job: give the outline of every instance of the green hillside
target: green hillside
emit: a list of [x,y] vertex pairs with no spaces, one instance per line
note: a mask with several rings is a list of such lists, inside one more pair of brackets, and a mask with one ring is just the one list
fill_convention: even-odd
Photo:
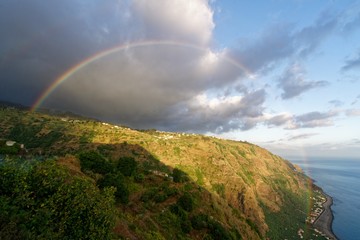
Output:
[[[300,239],[298,232],[302,228],[304,239],[321,239],[305,221],[312,205],[310,197],[318,194],[313,191],[311,181],[287,161],[253,144],[192,134],[161,132],[154,130],[140,131],[96,121],[67,116],[57,116],[4,107],[0,111],[0,184],[1,188],[0,207],[0,239],[160,239]],[[12,146],[7,146],[6,141],[17,142]]]

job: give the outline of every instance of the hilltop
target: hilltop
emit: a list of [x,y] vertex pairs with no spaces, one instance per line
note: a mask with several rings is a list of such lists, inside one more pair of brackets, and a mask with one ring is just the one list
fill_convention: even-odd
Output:
[[[3,106],[0,110],[0,151],[3,151],[2,172],[15,171],[13,166],[25,166],[22,174],[36,175],[42,169],[50,174],[40,175],[44,178],[55,175],[63,185],[67,186],[68,181],[86,183],[94,199],[101,202],[90,203],[94,212],[94,205],[103,210],[103,219],[107,222],[101,230],[109,233],[101,235],[108,238],[135,239],[299,239],[301,234],[304,238],[324,239],[315,232],[306,220],[314,200],[321,194],[313,189],[313,183],[296,166],[260,147],[250,143],[222,139],[194,134],[163,132],[152,130],[137,130],[74,116],[57,116]],[[11,216],[18,214],[15,210],[10,214],[2,218],[0,222],[2,229],[7,229],[7,234],[38,234],[27,229],[22,232],[7,223],[10,219],[15,224],[22,221]],[[30,194],[32,202],[37,202],[30,211],[36,211],[56,193],[55,189],[42,200]],[[50,236],[65,237],[58,228],[45,229]],[[17,143],[12,146],[6,146],[5,141],[13,141]],[[89,212],[88,219],[99,220]],[[46,205],[50,213],[55,205]],[[9,206],[14,203],[9,200],[13,195],[6,198]],[[60,212],[57,216],[61,215],[62,208],[55,208]],[[56,215],[49,215],[49,220]],[[51,185],[53,180],[49,179]]]

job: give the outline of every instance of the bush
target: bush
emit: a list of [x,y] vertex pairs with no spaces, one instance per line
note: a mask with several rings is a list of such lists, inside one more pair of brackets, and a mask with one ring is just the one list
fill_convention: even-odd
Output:
[[173,214],[177,215],[180,219],[185,220],[188,218],[186,211],[183,210],[185,209],[182,209],[179,205],[175,204],[170,206],[170,210]]
[[173,171],[173,181],[178,183],[187,182],[189,180],[186,174],[186,173],[181,170],[177,168],[174,168]]
[[193,209],[194,201],[192,197],[189,193],[186,193],[178,199],[177,204],[183,209],[188,212],[191,212]]
[[119,173],[115,174],[110,173],[112,174],[107,174],[97,182],[98,186],[102,189],[106,188],[107,187],[114,187],[116,188],[115,195],[116,199],[120,202],[124,204],[127,204],[129,200],[129,191],[124,181],[125,179],[123,175]]
[[118,170],[125,176],[131,176],[133,175],[137,168],[137,163],[134,158],[130,157],[121,157],[119,160],[117,167]]
[[106,174],[112,172],[113,172],[113,168],[112,164],[105,159],[102,155],[95,151],[91,151],[89,152],[84,152],[79,154],[79,158],[82,171],[87,170],[93,171],[93,172],[102,174]]
[[231,237],[224,227],[219,223],[215,221],[211,221],[208,228],[211,235],[214,239],[231,240]]
[[140,173],[141,174],[136,174],[134,177],[135,182],[140,183],[142,183],[143,182],[145,177],[144,176],[144,175]]
[[194,229],[199,230],[203,229],[208,227],[208,223],[209,219],[208,215],[204,214],[200,214],[195,216],[191,219],[192,226]]
[[151,188],[144,193],[142,195],[140,198],[140,200],[144,202],[148,202],[148,201],[153,199],[156,195],[159,192],[157,188]]
[[185,220],[181,222],[181,228],[183,233],[190,233],[190,232],[192,229],[191,222],[189,220]]

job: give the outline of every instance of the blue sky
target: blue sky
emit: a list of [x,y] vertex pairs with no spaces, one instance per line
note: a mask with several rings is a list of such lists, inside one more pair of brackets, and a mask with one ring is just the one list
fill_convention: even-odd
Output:
[[71,111],[114,123],[128,125],[135,128],[156,128],[161,130],[193,132],[252,142],[283,156],[335,156],[358,157],[360,152],[360,48],[360,2],[340,0],[280,0],[258,1],[224,0],[109,0],[105,2],[96,0],[66,0],[49,3],[45,0],[0,0],[0,100],[12,101],[32,106],[56,81],[60,83],[43,102],[41,106]]

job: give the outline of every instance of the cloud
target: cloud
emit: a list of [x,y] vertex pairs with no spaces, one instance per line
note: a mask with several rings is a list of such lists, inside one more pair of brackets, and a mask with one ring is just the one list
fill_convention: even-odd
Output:
[[304,139],[307,139],[313,136],[317,135],[319,134],[313,133],[304,133],[306,134],[301,134],[292,136],[287,139],[288,141],[292,141]]
[[351,117],[356,117],[360,116],[360,109],[349,109],[345,111],[346,116]]
[[305,92],[312,89],[327,86],[329,82],[323,81],[309,81],[305,80],[305,72],[299,64],[293,64],[285,70],[285,71],[278,81],[278,87],[282,89],[283,93],[281,94],[282,99],[288,99],[293,98],[300,95]]
[[329,101],[328,103],[334,106],[335,107],[340,107],[344,105],[344,102],[343,102],[339,100],[334,99],[334,100]]
[[341,29],[342,33],[349,34],[354,32],[359,29],[360,29],[360,4],[355,2],[354,4],[353,4],[347,9],[343,12],[340,19]]
[[291,123],[293,119],[293,115],[286,113],[282,114],[281,114],[270,117],[266,122],[267,125],[271,127],[276,127]]
[[342,71],[347,71],[360,68],[360,50],[357,55],[357,56],[354,57],[354,58],[346,60],[345,64],[342,68]]
[[170,1],[166,0],[134,0],[132,6],[137,19],[141,21],[144,25],[143,32],[147,38],[164,39],[174,39],[178,41],[191,42],[200,45],[205,45],[209,44],[212,38],[212,32],[215,26],[213,19],[213,12],[207,0],[196,0],[191,2],[184,0],[174,0]]
[[319,112],[315,111],[299,115],[295,115],[288,113],[284,113],[273,116],[265,116],[264,124],[270,127],[278,127],[282,126],[288,130],[293,130],[303,128],[310,128],[323,127],[332,126],[334,117],[338,116],[338,112],[333,111],[325,112]]
[[321,112],[313,111],[315,112],[310,112],[305,114],[299,115],[294,117],[294,124],[291,129],[308,128],[325,127],[334,125],[333,124],[333,118],[339,114],[336,112],[328,111],[330,112]]
[[335,31],[338,25],[339,17],[338,15],[325,12],[318,17],[314,24],[298,29],[296,29],[296,25],[288,23],[274,23],[268,27],[255,39],[241,40],[236,48],[228,49],[229,55],[237,59],[249,68],[253,72],[265,72],[273,68],[275,64],[283,60],[294,58],[300,60],[304,59],[314,52],[323,41]]
[[290,56],[294,53],[296,49],[294,45],[294,40],[291,32],[292,26],[284,24],[279,24],[271,27],[265,30],[259,38],[255,40],[250,40],[246,42],[239,44],[238,48],[229,49],[229,55],[237,59],[249,68],[253,72],[261,71],[269,67],[273,63],[277,61],[281,60]]
[[[0,96],[4,99],[30,105],[62,74],[95,54],[114,47],[139,42],[158,42],[165,40],[176,44],[158,44],[124,48],[89,64],[73,74],[46,99],[43,106],[71,111],[138,128],[156,128],[164,130],[205,132],[226,132],[236,129],[247,130],[262,124],[272,127],[282,126],[289,129],[320,126],[331,123],[331,117],[309,120],[289,114],[268,117],[264,116],[266,91],[250,85],[245,82],[251,73],[263,73],[271,69],[281,61],[294,58],[302,60],[315,51],[321,43],[336,28],[337,20],[336,15],[322,15],[315,23],[299,29],[295,25],[284,23],[274,23],[255,38],[243,41],[235,48],[213,50],[214,41],[213,32],[215,28],[214,15],[209,0],[141,0],[123,1],[115,0],[99,1],[65,0],[53,2],[38,0],[5,0],[1,2],[0,15]],[[299,65],[292,65],[279,80],[284,99],[295,97],[309,90],[327,85],[325,81],[310,81],[305,78],[305,73]]]
[[323,12],[314,24],[310,26],[305,27],[293,35],[294,40],[296,45],[298,46],[297,51],[297,55],[300,57],[306,57],[310,54],[315,51],[318,46],[335,30],[337,26],[339,21],[339,17],[337,14],[333,14],[329,12]]
[[[129,48],[113,53],[89,64],[73,74],[55,90],[45,101],[43,106],[71,111],[140,128],[157,128],[167,130],[224,132],[233,129],[249,129],[256,126],[262,113],[266,94],[263,89],[250,91],[240,82],[246,72],[240,65],[227,58],[226,51],[214,51],[209,47],[212,42],[212,33],[215,26],[212,10],[207,0],[184,1],[146,0],[123,1],[111,0],[104,2],[95,1],[66,0],[53,3],[39,0],[29,1],[4,1],[0,10],[0,31],[2,38],[0,64],[0,95],[6,99],[27,104],[32,103],[59,76],[73,66],[96,53],[115,46],[133,42],[150,40],[157,41],[165,40],[177,43],[173,45],[162,44]],[[193,44],[199,47],[188,47]]]
[[95,0],[90,0],[85,2],[77,0],[67,0],[52,2],[37,0],[31,1],[22,0],[18,1],[2,1],[0,11],[0,32],[1,38],[0,53],[0,69],[1,73],[0,80],[0,95],[9,100],[28,104],[35,101],[36,97],[56,78],[67,69],[91,55],[103,49],[108,48],[127,39],[121,33],[129,24],[123,21],[123,16],[117,13],[123,5],[115,0],[111,0],[101,3]]
[[360,95],[358,95],[355,99],[351,104],[351,105],[355,105],[360,99]]

